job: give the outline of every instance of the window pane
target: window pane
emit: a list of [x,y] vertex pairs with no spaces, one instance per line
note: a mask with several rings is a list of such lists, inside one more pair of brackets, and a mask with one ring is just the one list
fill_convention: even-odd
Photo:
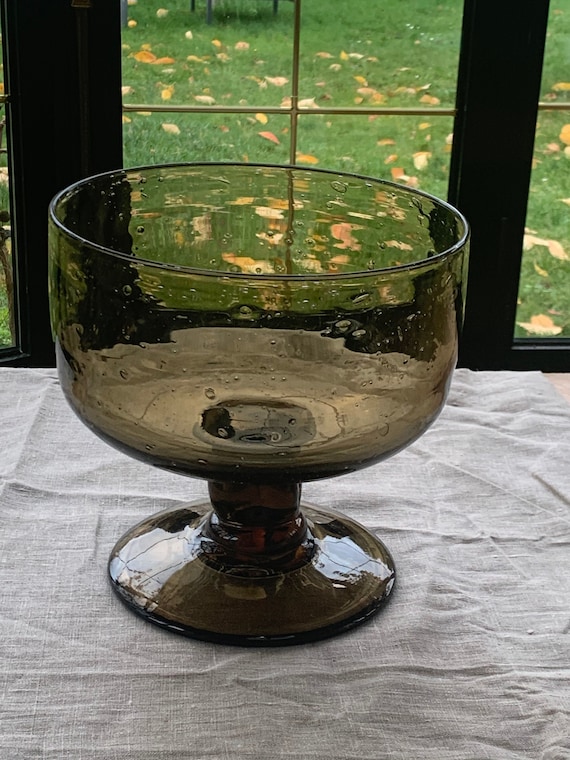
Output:
[[3,100],[4,96],[4,76],[3,65],[0,69],[0,348],[12,347],[15,343],[15,325],[12,257],[11,252],[9,180],[7,162],[5,129],[6,105]]
[[355,107],[454,107],[463,7],[463,0],[416,0],[412,3],[383,0],[352,0],[348,2],[334,3],[311,0],[303,4],[299,95],[302,101],[312,99],[318,106]]
[[[570,32],[570,0],[559,0],[550,12],[541,90],[541,107],[537,121],[534,158],[526,225],[525,243],[522,263],[515,331],[515,336],[520,338],[555,337],[570,337],[570,87],[568,63]],[[548,110],[554,106],[557,110]]]
[[272,114],[267,117],[267,122],[262,124],[255,118],[255,114],[156,113],[152,114],[130,112],[124,115],[124,165],[133,167],[148,164],[193,161],[223,161],[269,163],[289,163],[289,119],[286,115]]
[[301,115],[299,120],[297,161],[301,163],[317,165],[322,168],[331,168],[383,178],[418,188],[443,198],[447,196],[448,172],[453,124],[453,117],[437,116],[399,116],[355,115],[343,116],[313,113]]
[[142,0],[135,4],[129,4],[127,25],[123,28],[123,95],[125,103],[182,104],[197,106],[268,106],[279,107],[283,99],[291,96],[293,5],[289,2],[280,1],[275,15],[272,0],[217,0],[214,6],[212,23],[208,25],[206,17],[206,0],[196,0],[196,9],[191,12],[189,0]]

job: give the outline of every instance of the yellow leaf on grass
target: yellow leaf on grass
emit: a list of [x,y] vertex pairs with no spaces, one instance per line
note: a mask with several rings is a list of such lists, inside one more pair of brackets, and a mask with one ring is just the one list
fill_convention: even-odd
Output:
[[296,159],[299,163],[310,164],[319,164],[319,159],[313,155],[301,153],[296,153]]
[[170,100],[172,97],[174,90],[174,86],[172,85],[167,87],[166,87],[161,90],[161,99],[164,100]]
[[279,140],[275,134],[269,131],[263,131],[258,133],[261,137],[272,142],[276,144],[280,144]]
[[562,128],[560,133],[559,138],[565,145],[570,145],[570,124],[565,124]]
[[345,51],[341,51],[339,55],[340,59],[345,61],[349,60],[349,56]]
[[215,100],[212,96],[206,95],[198,95],[194,96],[194,98],[199,103],[207,105],[211,105],[215,104]]
[[265,76],[265,81],[273,85],[278,87],[283,86],[288,83],[289,80],[285,77],[280,76],[276,77],[271,77]]
[[555,91],[570,91],[570,82],[558,82],[553,85],[551,89]]
[[315,53],[315,57],[323,58],[324,59],[328,59],[333,57],[332,54],[329,53],[324,51],[320,51],[320,52]]
[[393,163],[398,159],[398,154],[390,154],[391,155],[387,156],[384,162],[387,165]]
[[163,8],[159,8],[158,10],[157,8],[156,14],[157,18],[165,18],[168,14],[169,13],[168,9]]
[[134,89],[133,87],[128,85],[124,85],[121,89],[121,92],[123,96],[130,95],[134,93]]
[[318,109],[319,107],[315,102],[315,98],[306,98],[298,101],[298,107],[301,108],[305,108]]
[[396,144],[394,139],[389,138],[383,138],[377,141],[377,145],[381,146],[394,145]]
[[211,42],[211,44],[218,48],[220,48],[223,46],[221,41],[217,39],[213,39]]
[[162,129],[167,133],[176,135],[180,134],[180,129],[176,124],[170,123],[163,123],[162,125]]
[[248,51],[250,46],[248,42],[244,41],[239,41],[234,45],[234,49],[238,51]]
[[190,61],[191,62],[202,63],[206,61],[208,59],[194,55],[189,55],[186,60]]
[[434,96],[428,95],[429,94],[425,94],[419,99],[421,103],[424,103],[428,105],[437,105],[440,103],[440,99]]
[[425,130],[431,127],[431,124],[428,122],[423,122],[419,124],[418,127],[421,130]]
[[139,62],[146,63],[154,63],[157,57],[153,53],[148,50],[141,50],[131,56]]
[[367,88],[368,84],[368,83],[365,77],[360,75],[358,75],[353,77],[355,81]]
[[555,325],[552,319],[549,316],[542,314],[531,316],[530,322],[518,322],[517,324],[522,327],[528,332],[534,334],[544,336],[552,336],[560,334],[562,331],[562,327]]
[[420,151],[413,154],[413,161],[414,165],[417,170],[422,170],[426,168],[431,157],[431,152],[425,151]]
[[553,257],[565,261],[570,260],[570,256],[566,252],[561,244],[556,240],[540,238],[532,234],[526,233],[523,239],[523,246],[524,250],[528,250],[536,245],[545,246]]
[[544,277],[548,277],[548,272],[537,264],[535,261],[533,265],[535,270],[538,275]]
[[266,114],[262,113],[255,113],[255,118],[259,123],[263,124],[267,124],[268,122],[268,118]]

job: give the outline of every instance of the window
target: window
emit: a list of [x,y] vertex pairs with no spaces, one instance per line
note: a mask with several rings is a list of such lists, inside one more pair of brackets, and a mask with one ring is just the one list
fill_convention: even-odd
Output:
[[[460,363],[475,368],[531,368],[555,371],[570,369],[570,345],[567,339],[514,338],[519,278],[549,6],[547,0],[530,3],[468,0],[464,4],[456,104],[440,118],[453,121],[453,146],[449,167],[448,198],[464,212],[472,224],[473,238],[465,328]],[[1,1],[6,94],[8,155],[11,176],[12,229],[17,297],[16,348],[4,349],[8,362],[44,366],[53,363],[46,290],[46,209],[52,194],[81,176],[118,167],[122,163],[121,40],[121,9],[119,0],[53,0],[48,4],[35,0]],[[307,130],[323,115],[304,115],[296,137],[295,154],[316,155]],[[329,115],[340,121],[362,117],[340,111]],[[209,115],[201,112],[183,115],[198,124]],[[293,10],[289,4],[281,1],[278,13]],[[370,4],[370,13],[381,12],[381,3]],[[275,113],[275,117],[290,122],[291,114]],[[570,14],[568,0],[559,3]]]

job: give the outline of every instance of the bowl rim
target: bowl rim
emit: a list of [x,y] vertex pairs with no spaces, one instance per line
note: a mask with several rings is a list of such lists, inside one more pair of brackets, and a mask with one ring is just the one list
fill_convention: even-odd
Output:
[[[48,207],[48,221],[66,236],[84,245],[118,259],[157,269],[217,278],[226,278],[239,280],[284,281],[348,280],[363,277],[372,277],[387,273],[402,272],[431,267],[438,262],[466,250],[470,240],[471,230],[469,223],[463,213],[450,203],[425,191],[403,185],[380,177],[326,168],[288,164],[258,162],[208,161],[168,162],[112,169],[81,178],[57,192],[52,198]],[[345,272],[294,273],[259,273],[237,272],[160,262],[140,256],[122,252],[94,242],[69,229],[57,216],[56,209],[63,200],[79,190],[82,186],[106,177],[119,176],[139,172],[144,172],[191,167],[227,168],[231,167],[285,170],[327,175],[338,180],[349,179],[363,181],[408,194],[412,197],[425,199],[451,213],[463,226],[462,234],[454,244],[445,250],[412,262],[391,266]]]

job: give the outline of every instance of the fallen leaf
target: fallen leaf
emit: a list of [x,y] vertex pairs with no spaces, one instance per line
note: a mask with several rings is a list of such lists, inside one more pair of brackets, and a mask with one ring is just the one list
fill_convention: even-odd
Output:
[[349,56],[345,51],[341,51],[339,55],[339,58],[344,61],[345,61],[349,60]]
[[164,100],[170,100],[172,97],[174,90],[174,86],[172,85],[167,87],[166,87],[161,90],[161,99]]
[[161,125],[163,130],[167,133],[176,135],[180,134],[180,129],[176,124],[170,123],[164,123]]
[[211,44],[218,48],[221,48],[223,45],[221,41],[217,39],[213,39],[211,42]]
[[545,336],[554,336],[560,334],[562,331],[562,327],[555,325],[552,319],[549,316],[542,314],[531,316],[530,322],[517,322],[518,325],[524,328],[527,332],[538,335]]
[[264,78],[266,82],[278,87],[283,86],[288,83],[289,80],[285,77],[271,77],[265,76]]
[[329,66],[329,69],[335,72],[337,72],[342,69],[342,68],[341,64],[337,63],[334,63]]
[[234,45],[234,49],[238,51],[248,51],[250,46],[248,42],[244,41],[239,41]]
[[314,109],[318,109],[319,107],[315,102],[315,98],[306,98],[298,101],[298,108]]
[[551,89],[555,91],[570,91],[570,82],[559,82],[555,84],[554,84]]
[[313,155],[301,153],[296,153],[296,158],[297,162],[301,163],[310,164],[319,164],[319,159]]
[[547,271],[541,267],[535,262],[533,264],[535,270],[538,275],[543,277],[547,277],[549,276]]
[[423,122],[418,125],[418,129],[423,130],[425,130],[431,127],[431,124],[428,122]]
[[141,50],[136,53],[132,54],[132,57],[139,62],[146,63],[154,63],[156,60],[156,56],[151,52],[147,50]]
[[536,245],[545,246],[553,257],[565,261],[570,260],[570,256],[565,251],[562,245],[557,241],[550,239],[541,238],[533,234],[526,233],[523,238],[523,249],[528,250]]
[[227,62],[231,60],[229,56],[224,52],[221,52],[215,55],[217,59],[222,61],[223,62]]
[[315,53],[315,57],[317,57],[325,59],[329,59],[333,57],[332,54],[329,53],[324,51],[319,52]]
[[127,23],[127,25],[129,28],[133,28],[137,26],[137,21],[133,19],[129,19]]
[[163,18],[167,16],[169,12],[168,9],[163,8],[159,8],[158,10],[157,8],[156,14],[157,18]]
[[193,97],[196,101],[202,104],[209,105],[214,105],[216,101],[215,100],[212,96],[206,95],[197,95]]
[[365,77],[360,75],[357,75],[353,77],[355,81],[364,86],[364,87],[368,87],[368,83]]
[[383,138],[377,141],[377,145],[381,146],[392,145],[396,145],[395,140],[394,140],[390,138]]
[[431,152],[425,151],[420,151],[413,154],[413,161],[414,165],[417,170],[422,170],[426,168],[431,157]]
[[259,136],[274,143],[279,145],[280,141],[279,140],[275,134],[269,131],[263,131],[258,133]]
[[570,124],[565,124],[562,128],[561,133],[560,131],[559,139],[566,145],[570,145]]
[[126,85],[122,86],[121,91],[123,96],[129,95],[134,93],[134,88],[131,86]]
[[189,55],[186,60],[190,61],[191,62],[202,63],[206,61],[208,59],[193,55]]
[[424,103],[428,105],[432,105],[434,106],[440,104],[440,99],[434,96],[431,96],[427,94],[425,94],[418,100],[422,103]]
[[396,154],[389,154],[391,155],[387,156],[384,162],[387,165],[393,163],[398,159],[398,155]]
[[263,124],[267,124],[268,122],[268,118],[266,114],[262,113],[255,113],[255,118],[259,123]]
[[189,30],[185,32],[185,38],[191,40],[193,39],[193,34],[191,30]]

